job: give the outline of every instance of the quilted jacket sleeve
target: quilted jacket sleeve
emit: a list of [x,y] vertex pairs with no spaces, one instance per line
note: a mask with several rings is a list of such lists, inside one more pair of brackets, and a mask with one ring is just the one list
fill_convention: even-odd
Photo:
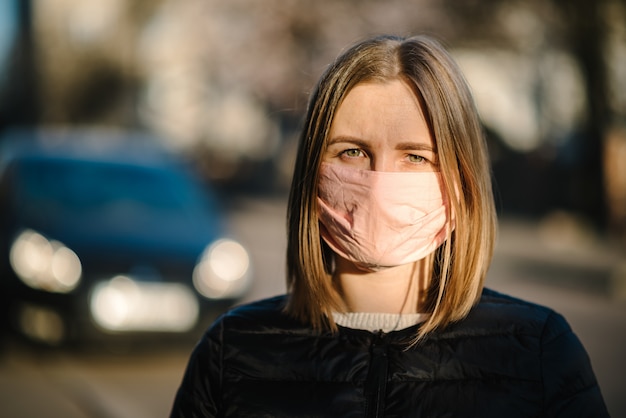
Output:
[[170,418],[197,418],[214,417],[218,416],[221,384],[222,322],[217,322],[203,337],[199,342],[192,353],[184,376],[175,398]]
[[560,314],[552,313],[547,319],[542,336],[542,352],[541,356],[546,417],[609,417],[608,413],[597,382],[588,356],[583,346],[566,321]]

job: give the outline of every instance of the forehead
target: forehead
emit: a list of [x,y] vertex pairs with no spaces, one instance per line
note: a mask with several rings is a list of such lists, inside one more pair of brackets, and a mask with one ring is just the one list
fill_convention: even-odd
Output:
[[373,82],[359,83],[349,91],[337,109],[331,127],[330,138],[338,136],[356,137],[363,140],[392,139],[403,140],[424,141],[432,144],[432,140],[419,100],[411,88],[403,81],[398,79],[386,82]]
[[391,107],[397,110],[403,107],[406,107],[417,110],[421,115],[421,106],[414,92],[407,83],[399,79],[394,79],[387,81],[382,81],[378,82],[374,81],[362,82],[357,84],[351,89],[347,93],[339,106],[339,108],[357,105],[358,107],[373,106],[380,106]]

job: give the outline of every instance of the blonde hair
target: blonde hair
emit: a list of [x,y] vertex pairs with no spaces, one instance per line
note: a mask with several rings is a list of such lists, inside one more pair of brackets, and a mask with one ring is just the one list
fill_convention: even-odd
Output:
[[458,66],[438,42],[426,36],[403,38],[392,36],[380,36],[357,43],[337,58],[322,75],[311,97],[299,145],[289,199],[287,214],[288,243],[287,250],[287,284],[290,292],[286,312],[318,329],[326,328],[336,329],[331,312],[343,310],[343,303],[332,282],[332,252],[320,238],[316,197],[319,168],[334,115],[342,101],[353,87],[362,82],[383,82],[399,79],[411,86],[422,107],[437,151],[444,189],[451,198],[451,210],[454,214],[456,227],[442,246],[435,251],[433,271],[427,294],[429,319],[422,325],[416,338],[421,339],[431,332],[465,317],[480,297],[493,250],[496,230],[496,218],[492,192],[489,160],[481,124],[468,86]]

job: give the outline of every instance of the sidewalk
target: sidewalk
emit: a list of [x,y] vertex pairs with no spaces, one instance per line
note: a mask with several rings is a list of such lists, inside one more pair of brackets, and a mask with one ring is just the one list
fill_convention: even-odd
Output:
[[610,244],[592,230],[566,214],[558,213],[538,222],[506,217],[500,219],[499,232],[494,258],[495,263],[504,261],[514,264],[517,269],[531,275],[532,279],[557,286],[597,293],[616,301],[626,301],[626,250]]

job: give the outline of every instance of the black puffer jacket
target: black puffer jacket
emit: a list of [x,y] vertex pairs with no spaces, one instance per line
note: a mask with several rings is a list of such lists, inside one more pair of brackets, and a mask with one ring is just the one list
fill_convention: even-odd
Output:
[[234,309],[215,323],[199,343],[193,353],[173,408],[171,417],[322,417],[499,417],[607,417],[607,411],[585,350],[564,319],[549,309],[485,290],[482,299],[466,319],[432,335],[419,345],[406,350],[406,344],[416,332],[416,327],[384,334],[340,327],[339,333],[316,333],[282,313],[285,297],[277,297]]

